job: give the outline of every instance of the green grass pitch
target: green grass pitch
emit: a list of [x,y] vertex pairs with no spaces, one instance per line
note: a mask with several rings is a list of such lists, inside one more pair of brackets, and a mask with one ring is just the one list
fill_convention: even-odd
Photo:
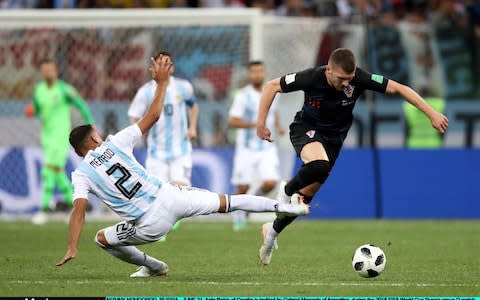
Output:
[[[324,221],[301,221],[288,228],[279,239],[279,250],[274,253],[271,265],[262,268],[258,261],[258,249],[261,243],[260,224],[250,224],[244,232],[234,233],[229,222],[184,222],[180,228],[169,236],[167,243],[156,243],[140,247],[146,252],[168,263],[170,267],[169,276],[143,279],[130,279],[129,275],[135,270],[135,266],[121,262],[95,246],[93,240],[95,231],[112,223],[86,223],[77,258],[61,268],[54,264],[63,257],[67,242],[67,225],[63,223],[50,223],[43,226],[35,226],[25,222],[0,222],[0,296],[94,296],[117,295],[281,295],[285,296],[322,295],[362,296],[369,295],[420,295],[427,296],[480,295],[480,221]],[[352,269],[351,258],[355,248],[364,243],[374,243],[385,251],[387,259],[386,271],[379,277],[371,279],[360,278]]]

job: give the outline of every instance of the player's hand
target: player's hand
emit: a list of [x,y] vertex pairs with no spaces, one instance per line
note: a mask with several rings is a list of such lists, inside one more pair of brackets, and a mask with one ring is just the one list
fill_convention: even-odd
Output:
[[271,137],[271,131],[264,125],[257,125],[257,136],[263,140],[266,140],[270,142],[273,142],[273,140]]
[[286,132],[286,130],[282,127],[278,127],[277,129],[277,133],[280,135],[284,135]]
[[152,79],[153,79],[158,83],[156,84],[164,83],[168,83],[169,78],[173,64],[169,56],[160,55],[160,56],[156,61],[152,56],[151,61],[151,65],[150,70],[152,74]]
[[24,109],[24,115],[28,118],[30,118],[34,116],[35,112],[35,110],[33,104],[30,103],[26,105]]
[[189,139],[189,140],[193,140],[197,138],[197,132],[196,128],[190,127],[189,129],[188,127],[187,135]]
[[69,248],[66,253],[62,260],[61,260],[55,265],[57,266],[61,266],[68,262],[76,257],[77,251],[78,250],[74,249],[73,250]]
[[430,118],[432,126],[433,127],[443,134],[444,133],[445,133],[448,127],[448,119],[446,116],[439,112],[435,112]]

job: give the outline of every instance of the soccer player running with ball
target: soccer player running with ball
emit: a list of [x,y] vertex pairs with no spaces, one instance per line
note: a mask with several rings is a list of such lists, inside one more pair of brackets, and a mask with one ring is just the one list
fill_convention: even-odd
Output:
[[[262,94],[257,123],[257,135],[264,140],[271,141],[271,131],[266,125],[267,114],[277,93],[286,93],[300,90],[304,91],[304,104],[301,111],[297,112],[293,122],[290,126],[290,138],[297,154],[303,162],[302,166],[291,180],[281,185],[277,200],[281,203],[298,202],[310,203],[314,195],[325,181],[334,165],[352,123],[353,117],[352,112],[357,99],[366,90],[371,90],[383,93],[399,95],[420,110],[430,119],[432,126],[443,134],[448,126],[448,119],[443,114],[436,111],[423,100],[414,90],[409,87],[375,74],[371,74],[356,66],[355,57],[349,49],[339,48],[332,52],[327,65],[319,66],[283,76],[267,83]],[[260,260],[263,265],[270,264],[273,252],[277,247],[277,236],[297,217],[277,214],[277,218],[271,223],[267,223],[262,225],[263,243],[259,252]]]
[[85,123],[93,124],[93,119],[87,105],[74,87],[63,81],[58,79],[58,70],[55,62],[51,60],[45,60],[40,65],[40,70],[44,80],[37,84],[34,89],[33,104],[26,107],[25,111],[26,117],[38,116],[41,120],[42,124],[41,135],[41,144],[43,149],[44,161],[42,169],[43,189],[40,212],[35,215],[32,220],[34,224],[43,224],[47,219],[46,213],[49,209],[53,196],[56,185],[62,193],[66,202],[70,207],[72,204],[72,195],[71,184],[64,171],[70,147],[69,148],[68,138],[71,127],[71,119],[70,106],[75,106],[81,114]]
[[56,265],[61,266],[77,256],[78,245],[83,225],[89,193],[93,193],[124,220],[113,226],[99,230],[95,236],[95,243],[110,254],[126,262],[140,266],[130,277],[146,277],[166,274],[168,270],[167,264],[144,253],[134,246],[154,242],[166,234],[178,220],[187,217],[240,210],[260,212],[279,212],[295,215],[308,215],[309,207],[305,204],[280,204],[278,201],[262,197],[246,195],[226,195],[164,182],[148,173],[135,159],[132,152],[135,144],[159,119],[164,105],[164,99],[172,64],[169,56],[162,55],[156,60],[152,58],[151,76],[157,84],[152,101],[146,113],[138,122],[103,140],[91,125],[85,125],[74,128],[70,134],[70,142],[77,154],[84,158],[72,175],[74,202],[69,225],[69,242],[66,254]]

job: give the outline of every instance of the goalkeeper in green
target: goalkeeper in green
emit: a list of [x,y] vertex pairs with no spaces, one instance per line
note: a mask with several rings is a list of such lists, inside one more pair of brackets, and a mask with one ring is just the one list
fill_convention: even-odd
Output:
[[33,94],[33,105],[28,105],[25,112],[28,117],[35,115],[39,117],[42,123],[41,134],[41,144],[43,149],[44,159],[44,163],[42,168],[43,188],[40,217],[36,216],[37,220],[35,223],[42,223],[46,221],[46,217],[42,213],[49,210],[51,200],[52,200],[56,185],[64,196],[65,200],[70,207],[73,201],[71,184],[64,170],[67,160],[69,149],[69,135],[71,128],[71,122],[70,105],[75,106],[81,114],[86,124],[93,124],[93,119],[87,105],[78,93],[75,88],[62,80],[58,79],[58,72],[56,63],[51,60],[45,60],[39,65],[43,80],[35,86]]

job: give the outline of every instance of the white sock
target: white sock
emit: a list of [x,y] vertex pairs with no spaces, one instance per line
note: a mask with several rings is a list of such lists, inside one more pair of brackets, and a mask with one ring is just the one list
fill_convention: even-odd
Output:
[[241,210],[249,212],[277,212],[294,213],[297,211],[297,207],[292,204],[288,204],[280,203],[277,201],[266,197],[250,195],[243,194],[241,195],[233,195],[229,196],[228,212],[229,211]]
[[145,266],[153,270],[157,270],[161,268],[162,264],[156,259],[139,250],[139,249],[134,246],[120,246],[112,247],[114,246],[105,247],[102,245],[98,245],[110,254],[128,263],[137,265],[141,266]]
[[265,197],[252,195],[243,194],[241,195],[233,195],[229,196],[230,200],[229,207],[229,211],[241,210],[251,212],[272,212],[277,211],[278,207],[278,201],[270,199]]

